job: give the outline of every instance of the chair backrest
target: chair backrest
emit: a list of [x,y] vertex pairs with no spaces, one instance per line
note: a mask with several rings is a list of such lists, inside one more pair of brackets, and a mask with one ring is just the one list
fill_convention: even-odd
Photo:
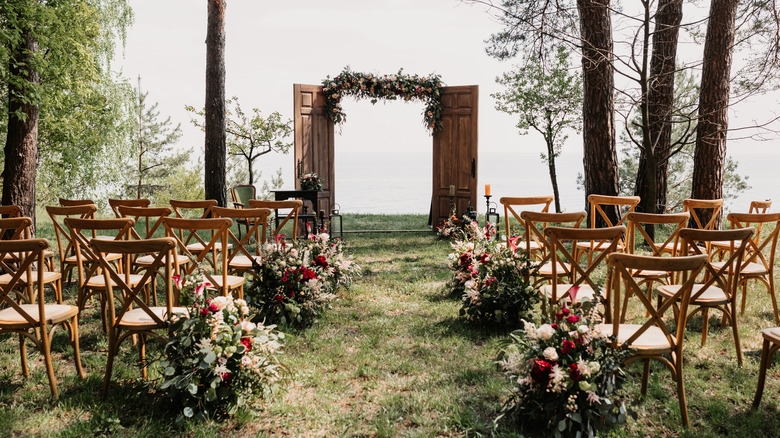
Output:
[[197,200],[193,201],[183,200],[175,200],[171,199],[170,204],[176,217],[181,218],[206,218],[211,217],[211,209],[219,203],[215,200]]
[[[690,217],[690,213],[664,214],[643,213],[637,212],[631,212],[626,215],[628,238],[628,242],[626,252],[634,254],[637,248],[637,233],[642,236],[646,245],[648,246],[653,256],[661,256],[666,253],[676,256],[677,249],[679,248],[679,231],[685,228]],[[648,233],[645,226],[665,225],[674,227],[669,235],[661,242],[659,238],[659,233],[655,233],[655,239]]]
[[[607,323],[612,323],[616,343],[618,337],[625,309],[629,304],[629,300],[639,301],[641,305],[638,311],[630,313],[637,324],[641,324],[639,329],[624,341],[622,345],[629,345],[636,340],[651,327],[659,327],[673,351],[681,353],[688,310],[692,289],[698,275],[707,261],[707,255],[699,255],[680,257],[658,257],[621,253],[613,253],[608,256],[607,263],[609,267],[608,288],[610,296],[608,310],[605,316]],[[660,271],[673,272],[676,278],[683,279],[682,285],[673,296],[665,298],[661,296],[662,303],[658,307],[633,278],[631,272]],[[678,302],[682,321],[677,321],[675,330],[671,329],[664,318],[665,311]]]
[[752,263],[762,264],[771,277],[774,271],[774,262],[780,230],[780,213],[762,213],[756,214],[734,213],[730,213],[727,218],[733,228],[752,227],[756,229],[756,232],[746,249],[743,262],[743,266]]
[[[507,240],[511,239],[510,215],[516,219],[522,228],[524,228],[524,222],[521,217],[521,212],[532,206],[537,206],[534,210],[548,213],[550,205],[554,200],[554,196],[550,195],[548,196],[524,197],[501,197],[499,201],[504,207],[505,231]],[[526,239],[529,230],[523,229],[521,239]]]
[[[714,229],[723,204],[723,199],[708,200],[696,199],[685,199],[683,203],[684,212],[690,212],[692,221],[696,228],[710,230]],[[709,219],[706,223],[703,223],[702,213],[710,214]]]
[[[590,207],[590,227],[595,229],[599,220],[603,221],[607,227],[617,226],[625,224],[627,214],[633,212],[641,200],[639,196],[612,196],[606,195],[592,194],[587,197]],[[617,223],[613,223],[609,216],[608,212],[603,209],[607,206],[613,206],[617,208],[618,219]]]
[[[181,253],[194,262],[187,265],[184,275],[191,275],[198,266],[206,261],[208,254],[212,255],[211,265],[214,269],[214,274],[204,270],[204,274],[213,287],[217,285],[222,285],[222,294],[227,296],[228,290],[227,278],[228,272],[228,256],[227,251],[217,251],[218,244],[223,248],[227,249],[228,233],[233,221],[228,218],[211,218],[193,219],[166,217],[162,220],[168,237],[174,238]],[[187,243],[181,239],[181,235],[192,236],[203,245],[203,249],[195,255],[187,248]],[[207,231],[211,236],[208,242],[199,235],[197,231]],[[214,275],[223,277],[221,282],[215,279]]]
[[[533,248],[532,242],[534,242],[539,249],[540,258],[542,263],[549,261],[551,256],[547,242],[547,238],[544,235],[544,229],[551,224],[554,226],[568,226],[572,228],[579,228],[587,215],[585,211],[568,213],[554,213],[527,211],[522,211],[520,217],[524,224],[526,231],[526,248]],[[511,247],[514,244],[511,239],[507,242]]]
[[[33,221],[27,217],[17,217],[15,218],[6,218],[0,219],[0,236],[3,236],[3,240],[14,240],[29,239],[31,234],[30,229]],[[24,253],[6,252],[0,255],[0,270],[5,273],[13,272],[16,270],[10,270],[8,264],[14,265],[18,265],[25,255]],[[24,298],[28,299],[32,299],[31,293],[31,289],[27,288],[25,292]]]
[[59,198],[59,204],[64,207],[71,206],[96,205],[95,204],[92,200],[86,199],[82,200],[74,199],[69,199]]
[[[27,322],[22,326],[33,327],[45,327],[47,319],[45,315],[44,284],[44,269],[37,269],[37,276],[33,277],[32,272],[33,265],[43,266],[44,251],[49,245],[45,239],[23,239],[19,240],[0,240],[0,265],[5,273],[10,275],[9,281],[0,284],[0,307],[4,308],[11,307]],[[11,294],[16,295],[16,292],[21,286],[28,290],[35,286],[37,294],[38,315],[32,315],[18,304],[16,299],[12,298]],[[6,263],[6,255],[11,255],[19,263]],[[21,278],[25,275],[28,280],[23,282]]]
[[767,213],[772,203],[771,198],[763,201],[751,201],[749,208],[749,213]]
[[235,207],[242,207],[246,206],[248,201],[256,198],[256,187],[253,185],[237,185],[231,188],[231,193],[233,201]]
[[[90,243],[90,250],[96,256],[103,273],[107,287],[108,307],[109,315],[115,315],[114,325],[121,324],[127,311],[133,308],[140,308],[160,327],[164,327],[166,322],[147,305],[143,298],[142,292],[148,282],[154,280],[154,274],[164,268],[165,296],[167,315],[171,315],[176,300],[173,292],[171,268],[178,275],[178,263],[176,263],[176,241],[172,238],[153,239],[132,241],[124,240],[107,240],[93,239]],[[130,286],[130,264],[135,257],[149,254],[154,255],[150,268],[144,271],[143,277],[134,286]],[[121,254],[123,270],[119,272],[116,265],[107,260],[107,254]],[[120,307],[117,315],[114,300],[118,300]],[[119,289],[118,293],[114,292],[114,288]]]
[[21,208],[16,205],[2,205],[0,208],[0,216],[8,218],[15,218],[21,216]]
[[117,217],[122,217],[117,208],[121,206],[134,207],[149,207],[151,203],[150,199],[108,199],[109,206]]
[[[557,286],[559,278],[558,266],[569,266],[572,272],[565,272],[572,275],[571,287],[577,287],[586,283],[595,291],[599,290],[593,276],[609,254],[616,251],[619,243],[624,238],[626,231],[625,225],[605,228],[579,228],[547,227],[543,232],[549,243],[552,256],[552,300],[554,304],[563,297],[557,294]],[[586,262],[584,266],[580,266],[578,261],[574,254],[574,250],[578,241],[599,242],[599,255]],[[571,242],[570,246],[565,244]]]
[[[229,252],[228,265],[237,255],[245,255],[251,259],[252,256],[249,250],[250,245],[255,244],[255,256],[260,254],[260,246],[267,240],[268,219],[272,212],[269,208],[246,208],[244,209],[213,207],[212,212],[216,218],[229,218],[235,220],[246,220],[249,225],[247,232],[242,239],[236,237],[232,230],[228,229],[228,239],[234,245]],[[254,235],[254,241],[251,239]]]
[[[298,216],[304,202],[300,200],[272,201],[256,200],[250,200],[247,205],[251,208],[265,208],[273,210],[276,218],[277,218],[277,226],[272,231],[270,236],[274,237],[278,236],[284,227],[288,222],[292,221],[293,233],[292,239],[295,241],[298,235]],[[279,221],[280,215],[279,210],[285,210],[290,209],[289,213],[284,216],[283,220]]]
[[[131,217],[135,219],[136,226],[130,230],[133,238],[138,240],[145,239],[150,239],[155,237],[155,233],[161,232],[161,236],[164,235],[164,228],[162,225],[162,217],[168,217],[173,211],[166,207],[140,207],[118,206],[117,211],[120,217]],[[145,228],[145,234],[140,234],[136,228],[143,221]]]
[[67,257],[75,255],[75,249],[71,237],[71,233],[64,224],[64,219],[69,218],[93,219],[97,208],[94,204],[83,204],[85,205],[63,206],[46,206],[47,213],[51,219],[55,232],[61,264],[62,265]]
[[[692,293],[691,299],[696,300],[711,286],[719,287],[726,295],[730,299],[735,296],[737,287],[737,280],[739,276],[745,251],[755,232],[755,228],[741,228],[726,230],[707,230],[691,228],[684,228],[679,233],[683,243],[683,256],[692,253],[696,255],[705,255],[709,258],[705,263],[705,279],[696,283],[703,285]],[[711,242],[729,242],[730,251],[726,252],[728,259],[717,269],[713,264],[712,256],[704,253],[698,243],[705,243],[705,249],[711,247]]]
[[[98,258],[93,252],[90,245],[90,240],[128,240],[135,222],[133,218],[90,219],[72,218],[64,218],[64,222],[70,231],[71,241],[74,247],[77,261],[77,270],[79,277],[79,286],[83,287],[87,280],[95,275],[99,267]],[[89,264],[87,271],[85,264]]]

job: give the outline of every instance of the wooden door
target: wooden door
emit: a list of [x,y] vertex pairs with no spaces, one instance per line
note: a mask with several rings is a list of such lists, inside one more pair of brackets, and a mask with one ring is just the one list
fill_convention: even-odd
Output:
[[450,185],[455,186],[455,199],[456,215],[459,219],[470,205],[476,210],[477,206],[478,132],[477,128],[478,112],[478,86],[462,86],[444,87],[442,94],[443,111],[442,116],[442,130],[435,132],[433,139],[433,187],[431,207],[431,215],[432,225],[437,226],[446,219],[450,212]]
[[315,172],[324,180],[323,189],[319,195],[319,209],[324,210],[327,218],[335,195],[334,135],[334,126],[324,113],[325,98],[321,85],[314,85],[294,84],[294,132],[295,188],[300,190],[299,175]]

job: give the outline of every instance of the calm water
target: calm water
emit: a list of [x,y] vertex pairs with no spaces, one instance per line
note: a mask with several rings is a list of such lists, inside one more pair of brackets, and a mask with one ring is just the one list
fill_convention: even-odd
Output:
[[[428,214],[430,205],[432,184],[432,158],[430,150],[417,153],[367,152],[336,153],[336,200],[344,212],[357,213],[415,213]],[[491,184],[494,202],[502,196],[531,196],[553,193],[546,167],[537,156],[519,153],[493,153],[483,152],[479,158],[478,185],[478,210],[484,213],[484,184]],[[746,209],[752,199],[773,199],[780,203],[780,178],[769,163],[777,162],[778,154],[772,150],[753,149],[734,152],[734,158],[739,161],[739,173],[750,176],[748,182],[752,187],[726,208],[733,211]],[[576,189],[577,174],[582,172],[582,156],[565,152],[558,162],[558,176],[562,209],[570,211],[583,209],[585,193]]]

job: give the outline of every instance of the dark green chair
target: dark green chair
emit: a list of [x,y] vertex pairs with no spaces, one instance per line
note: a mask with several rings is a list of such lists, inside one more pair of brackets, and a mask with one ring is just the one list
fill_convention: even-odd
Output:
[[[256,189],[254,185],[237,185],[231,188],[231,192],[234,208],[244,209],[249,200],[256,199]],[[241,228],[243,225],[248,231],[253,224],[248,223],[249,219],[240,219],[236,221],[239,233],[239,238],[241,238]]]

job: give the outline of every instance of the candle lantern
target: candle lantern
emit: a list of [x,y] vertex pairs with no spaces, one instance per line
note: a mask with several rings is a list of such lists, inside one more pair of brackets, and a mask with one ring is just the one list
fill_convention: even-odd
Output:
[[485,215],[486,223],[493,225],[497,232],[499,229],[500,217],[497,211],[497,204],[493,202],[488,202],[487,211]]
[[342,239],[343,237],[342,216],[340,213],[340,207],[338,203],[334,203],[329,217],[330,221],[330,233],[331,237]]

